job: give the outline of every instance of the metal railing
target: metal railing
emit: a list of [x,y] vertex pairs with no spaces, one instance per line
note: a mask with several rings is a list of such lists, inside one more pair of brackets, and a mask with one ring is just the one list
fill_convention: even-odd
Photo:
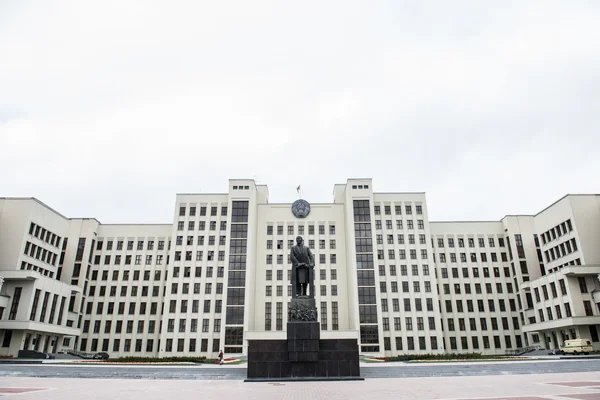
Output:
[[520,355],[533,351],[539,350],[543,350],[544,348],[540,345],[534,345],[532,346],[528,346],[516,349],[511,350],[507,350],[506,353],[508,355]]
[[95,353],[87,353],[75,350],[67,350],[67,354],[68,354],[86,359],[92,359]]

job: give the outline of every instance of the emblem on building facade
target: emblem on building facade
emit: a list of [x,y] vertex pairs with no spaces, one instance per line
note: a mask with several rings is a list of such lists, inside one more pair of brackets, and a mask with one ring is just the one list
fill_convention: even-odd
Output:
[[300,199],[295,201],[292,205],[291,210],[295,217],[300,218],[305,218],[309,214],[311,210],[311,206],[310,205],[306,200]]

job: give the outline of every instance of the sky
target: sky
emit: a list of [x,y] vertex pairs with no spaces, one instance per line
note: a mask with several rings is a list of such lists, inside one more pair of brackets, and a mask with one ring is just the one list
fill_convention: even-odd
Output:
[[94,217],[104,223],[171,223],[177,193],[227,193],[229,178],[251,178],[268,185],[272,204],[297,200],[296,187],[302,185],[302,197],[313,203],[332,202],[333,185],[354,178],[372,177],[374,192],[426,192],[430,220],[498,220],[507,214],[535,214],[568,193],[600,193],[600,2],[591,0],[487,1],[476,0],[312,1],[53,1],[0,0],[0,197],[34,196],[68,217]]

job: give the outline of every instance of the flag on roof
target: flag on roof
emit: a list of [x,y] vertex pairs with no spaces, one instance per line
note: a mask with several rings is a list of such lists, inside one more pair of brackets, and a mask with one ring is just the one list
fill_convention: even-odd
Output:
[[301,187],[302,186],[298,185],[297,190],[298,194],[300,191]]

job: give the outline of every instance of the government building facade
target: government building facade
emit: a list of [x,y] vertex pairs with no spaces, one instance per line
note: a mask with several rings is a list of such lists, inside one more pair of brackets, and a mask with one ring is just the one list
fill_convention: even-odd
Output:
[[103,224],[93,218],[68,218],[34,198],[0,198],[0,355],[16,355],[22,348],[49,353],[71,350],[88,353],[107,352],[112,357],[137,356],[216,356],[221,348],[228,356],[244,356],[249,339],[286,339],[287,310],[291,297],[289,252],[297,236],[302,236],[315,256],[315,294],[322,339],[357,338],[361,354],[373,356],[446,352],[513,353],[526,347],[557,348],[565,339],[590,338],[595,349],[600,349],[600,195],[567,195],[535,215],[508,215],[496,222],[430,222],[425,193],[374,193],[371,179],[352,179],[334,186],[332,203],[314,204],[292,211],[292,204],[269,204],[267,186],[243,179],[230,181],[227,194],[177,194],[172,224]]

